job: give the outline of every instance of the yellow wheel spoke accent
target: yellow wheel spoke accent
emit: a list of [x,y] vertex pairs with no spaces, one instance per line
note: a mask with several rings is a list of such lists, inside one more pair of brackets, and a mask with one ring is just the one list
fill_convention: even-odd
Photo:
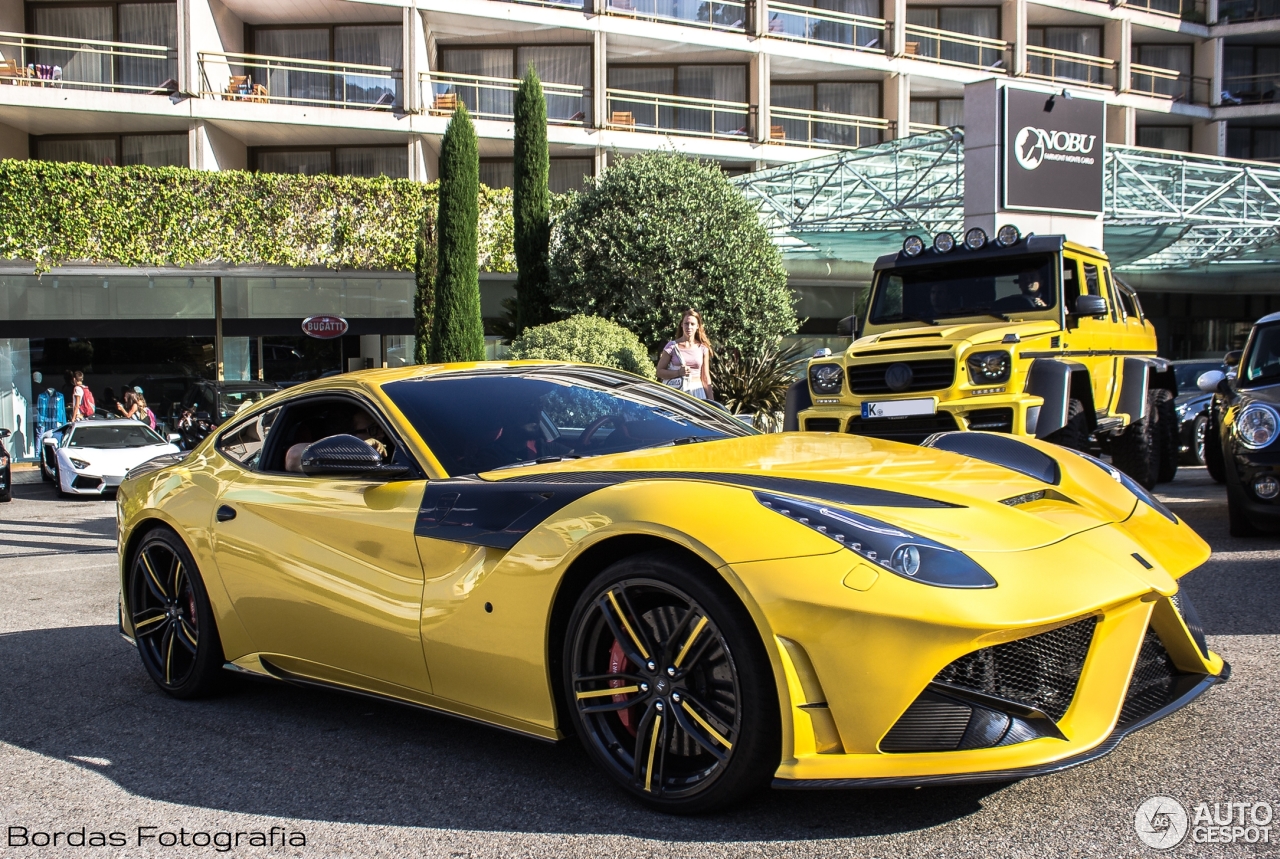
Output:
[[652,792],[653,772],[653,763],[660,732],[662,715],[655,715],[654,724],[651,734],[651,739],[646,770],[645,787],[645,792]]
[[188,632],[185,622],[180,622],[178,625],[178,631],[191,645],[194,648],[198,646],[196,639]]
[[145,550],[140,553],[145,569],[160,593],[167,594],[165,590],[153,568]]
[[640,688],[636,685],[632,685],[621,687],[581,692],[577,692],[576,696],[578,700],[621,694],[626,694],[638,692]]
[[171,683],[171,668],[174,638],[175,637],[171,636],[169,642],[166,655],[165,672],[166,683]]
[[732,748],[731,743],[717,731],[704,719],[697,713],[693,710],[687,702],[682,700],[681,705],[684,710],[705,730],[716,740],[728,749]]
[[135,631],[166,619],[166,615],[162,614],[143,621],[135,621],[134,625]]
[[649,659],[650,655],[640,640],[634,629],[632,627],[626,615],[622,610],[612,590],[608,591],[608,597],[613,607],[617,613],[623,625],[635,644],[643,658]]
[[701,632],[708,623],[707,618],[704,616],[700,618],[674,661],[674,666],[678,668]]

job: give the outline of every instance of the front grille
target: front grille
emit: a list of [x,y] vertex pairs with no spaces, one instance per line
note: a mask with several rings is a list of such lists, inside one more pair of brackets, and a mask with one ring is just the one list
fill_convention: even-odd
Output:
[[72,484],[73,488],[85,490],[96,489],[102,485],[102,480],[99,478],[89,477],[78,475],[73,479]]
[[1013,408],[994,408],[971,411],[967,416],[970,430],[1006,433],[1011,433],[1013,428]]
[[836,418],[811,418],[805,420],[805,430],[811,432],[839,432],[841,424],[840,419]]
[[931,416],[896,418],[881,418],[865,419],[856,416],[850,420],[846,431],[854,434],[913,444],[919,444],[934,433],[952,431],[959,429],[951,413],[943,411]]
[[[952,358],[896,362],[879,362],[872,364],[849,365],[848,370],[850,389],[860,395],[922,392],[949,388],[954,383],[956,363]],[[886,370],[898,363],[905,363],[912,371],[912,381],[904,390],[893,391],[885,381]]]
[[1121,727],[1139,720],[1171,703],[1177,696],[1177,682],[1179,675],[1170,657],[1153,628],[1148,627],[1137,660],[1118,723]]
[[974,709],[966,704],[926,692],[915,701],[880,742],[880,749],[885,752],[899,752],[950,751],[960,748]]
[[1084,661],[1091,643],[1097,618],[1089,617],[1058,629],[976,651],[959,658],[939,672],[935,681],[1020,703],[1041,710],[1056,722],[1065,714],[1074,696]]

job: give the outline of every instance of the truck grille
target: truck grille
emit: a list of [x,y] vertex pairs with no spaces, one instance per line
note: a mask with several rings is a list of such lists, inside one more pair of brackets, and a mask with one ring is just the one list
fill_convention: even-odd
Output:
[[931,435],[940,432],[954,431],[959,428],[951,413],[943,411],[931,416],[896,418],[880,418],[864,419],[856,416],[849,421],[847,432],[854,434],[911,444],[919,444]]
[[[956,362],[951,358],[894,362],[879,362],[872,364],[852,365],[848,367],[848,377],[851,391],[860,395],[922,392],[949,388],[954,383]],[[887,369],[899,363],[904,363],[911,369],[913,378],[910,384],[901,391],[893,391],[886,382],[885,376]]]

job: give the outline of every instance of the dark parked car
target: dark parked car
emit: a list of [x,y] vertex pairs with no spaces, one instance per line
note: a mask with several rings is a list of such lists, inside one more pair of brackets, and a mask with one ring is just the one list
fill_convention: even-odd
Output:
[[1223,362],[1237,370],[1234,378],[1214,372],[1204,378],[1204,388],[1213,390],[1206,436],[1206,464],[1212,474],[1223,477],[1227,490],[1230,532],[1234,536],[1249,536],[1264,532],[1280,532],[1280,367],[1280,312],[1263,317],[1255,324],[1243,351],[1228,353]]
[[263,399],[280,389],[275,383],[252,381],[229,381],[219,382],[201,380],[194,383],[187,392],[180,404],[175,405],[171,423],[172,428],[181,435],[180,447],[184,450],[190,450],[207,436],[215,428],[236,414],[241,408]]
[[8,429],[0,428],[0,502],[8,502],[12,499],[11,459],[4,442],[5,438],[9,437],[11,433]]
[[1205,465],[1204,451],[1205,433],[1208,420],[1208,408],[1213,394],[1202,391],[1196,383],[1205,372],[1217,371],[1225,374],[1228,368],[1221,360],[1203,360],[1182,360],[1173,362],[1176,377],[1177,393],[1175,404],[1180,430],[1180,458],[1186,464]]

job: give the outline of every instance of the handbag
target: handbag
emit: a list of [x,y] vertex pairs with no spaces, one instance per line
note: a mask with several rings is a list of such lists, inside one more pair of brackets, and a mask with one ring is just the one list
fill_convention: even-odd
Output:
[[[670,379],[663,380],[663,384],[678,390],[683,390],[684,386],[685,378],[683,374]],[[671,360],[669,363],[669,368],[673,368],[681,363],[678,347],[672,350],[671,355]]]

